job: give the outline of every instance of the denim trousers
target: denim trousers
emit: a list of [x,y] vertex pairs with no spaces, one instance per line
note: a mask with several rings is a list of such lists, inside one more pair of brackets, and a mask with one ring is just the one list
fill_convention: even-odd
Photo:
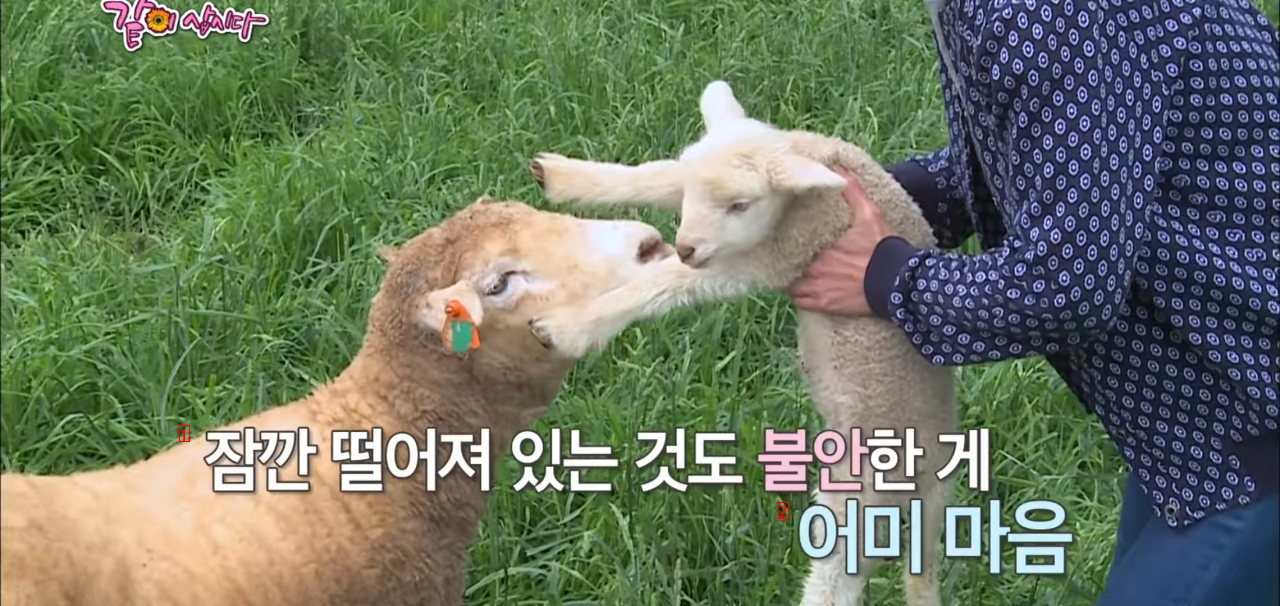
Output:
[[1171,529],[1157,514],[1134,474],[1130,474],[1123,500],[1113,560],[1104,590],[1095,606],[1280,606],[1280,497],[1272,494],[1242,507],[1212,514],[1185,529]]

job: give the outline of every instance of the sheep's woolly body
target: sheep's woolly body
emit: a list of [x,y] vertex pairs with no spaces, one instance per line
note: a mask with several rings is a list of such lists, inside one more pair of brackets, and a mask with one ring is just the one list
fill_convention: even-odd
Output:
[[[935,474],[949,462],[950,449],[939,444],[938,435],[955,431],[957,425],[953,371],[932,365],[916,351],[900,328],[876,317],[840,317],[798,309],[798,342],[801,364],[815,406],[829,427],[847,435],[850,428],[860,428],[864,441],[876,429],[891,429],[901,438],[905,428],[913,428],[916,445],[924,449],[924,456],[916,460],[914,474],[908,479],[903,461],[884,478],[891,482],[915,481],[917,491],[871,493],[872,469],[866,459],[862,464],[863,494],[817,493],[817,502],[829,507],[841,523],[845,523],[845,498],[857,498],[859,509],[878,505],[899,507],[906,523],[912,499],[923,499],[921,538],[927,543],[922,556],[935,562],[949,493],[949,482],[938,482]],[[770,239],[735,264],[757,269],[755,287],[784,289],[796,280],[819,252],[833,244],[851,225],[850,211],[840,192],[825,191],[792,201]],[[917,247],[934,247],[936,242],[928,222],[900,184],[864,151],[843,141],[801,131],[790,131],[791,151],[830,166],[844,165],[857,177],[870,198],[878,204],[893,231]],[[860,589],[852,589],[846,575],[843,547],[830,557],[816,562],[800,606],[857,606]],[[936,566],[925,565],[926,575],[904,575],[909,606],[938,606]],[[865,579],[881,562],[860,558],[858,578]],[[843,462],[832,469],[834,480],[851,480],[848,465]],[[820,546],[825,535],[820,531],[812,538]]]
[[[933,232],[920,210],[895,179],[864,151],[844,141],[802,131],[782,131],[746,118],[724,83],[712,83],[703,94],[702,109],[709,132],[676,160],[661,160],[630,167],[542,154],[530,166],[550,200],[599,204],[640,203],[681,207],[682,218],[676,243],[697,241],[701,246],[688,246],[686,264],[668,259],[654,274],[576,309],[565,309],[534,320],[535,333],[547,344],[576,356],[598,346],[631,323],[686,305],[723,300],[761,288],[784,289],[794,282],[819,252],[833,244],[849,228],[852,217],[840,190],[844,182],[826,167],[844,166],[854,173],[896,233],[918,247],[935,247]],[[904,574],[908,606],[938,606],[938,545],[951,485],[935,475],[948,463],[951,448],[940,445],[938,437],[957,428],[953,370],[932,365],[913,348],[902,329],[876,317],[839,317],[800,310],[798,333],[802,368],[816,406],[830,428],[847,435],[850,428],[860,428],[864,441],[877,429],[892,429],[898,438],[912,428],[915,446],[924,449],[909,479],[902,461],[883,479],[916,483],[913,491],[874,491],[869,457],[862,457],[862,493],[818,493],[817,499],[845,523],[845,498],[858,499],[859,509],[875,505],[899,506],[907,523],[912,499],[921,499],[922,574]],[[846,575],[843,540],[831,557],[815,561],[801,599],[801,606],[858,606],[865,580],[883,560],[859,558],[858,575]],[[727,219],[731,203],[784,204],[770,232],[759,231],[774,211],[766,208],[750,218]],[[851,480],[847,449],[845,461],[832,467],[834,480]],[[715,249],[706,268],[692,270],[701,248]],[[745,233],[760,240],[749,248],[736,246]],[[818,528],[814,544],[822,544],[823,532]]]
[[[422,451],[426,429],[478,438],[484,428],[490,430],[487,470],[492,477],[514,435],[550,406],[572,361],[551,355],[527,333],[528,316],[621,285],[637,262],[636,246],[660,237],[654,228],[637,222],[587,221],[484,198],[397,249],[382,251],[390,266],[371,307],[364,346],[340,376],[296,402],[258,414],[222,429],[288,432],[307,427],[318,450],[311,458],[308,492],[267,492],[265,466],[258,464],[256,493],[213,494],[211,470],[204,460],[213,446],[200,437],[133,465],[60,477],[7,474],[0,476],[0,601],[5,606],[165,606],[178,603],[202,606],[459,606],[462,602],[467,548],[477,531],[487,497],[479,481],[456,466],[428,492],[426,460],[405,480],[384,472],[384,488],[379,492],[340,493],[339,468],[332,460],[331,431],[383,429],[383,441],[400,432],[411,433]],[[528,296],[492,299],[468,306],[484,331],[484,346],[461,359],[444,349],[433,318],[443,317],[439,300],[468,296],[470,285],[514,267],[523,270],[508,283],[527,286]],[[441,470],[452,454],[449,444],[437,439],[432,469]],[[547,246],[547,240],[589,242],[576,252]],[[280,481],[299,480],[295,458],[280,470]],[[409,468],[405,448],[396,449],[399,469]],[[546,293],[535,288],[563,279]],[[464,444],[455,456],[471,459]]]
[[[458,471],[438,480],[435,492],[427,493],[424,468],[403,481],[386,474],[383,492],[368,494],[339,493],[338,466],[329,463],[332,431],[383,428],[386,437],[405,430],[423,444],[423,428],[430,425],[444,432],[478,435],[480,429],[507,425],[494,402],[458,380],[445,400],[441,366],[420,364],[422,380],[406,383],[382,361],[362,356],[341,376],[298,402],[250,417],[225,429],[254,428],[257,432],[308,428],[319,451],[311,457],[310,490],[304,493],[265,493],[265,467],[257,466],[257,494],[213,494],[211,469],[202,461],[212,446],[199,438],[132,466],[63,477],[3,475],[3,606],[158,606],[176,603],[244,606],[347,604],[442,605],[460,603],[466,550],[483,513],[485,498],[477,480]],[[293,460],[280,473],[281,481],[299,480]],[[550,397],[529,405],[546,407]],[[438,449],[437,457],[448,457],[447,449]]]
[[[860,508],[878,505],[897,506],[907,521],[912,499],[921,498],[924,575],[904,574],[909,606],[939,606],[936,568],[938,545],[949,497],[949,483],[935,478],[949,460],[948,448],[939,444],[938,435],[955,431],[957,425],[953,371],[932,365],[915,350],[899,327],[875,317],[846,318],[798,310],[798,341],[803,371],[816,407],[830,428],[845,432],[851,427],[859,427],[865,440],[876,429],[893,429],[900,438],[905,428],[913,428],[915,442],[925,453],[915,464],[915,473],[908,479],[902,458],[886,480],[916,482],[917,492],[870,492],[872,468],[865,459],[862,464],[864,494],[817,493],[817,501],[829,507],[844,524],[845,497],[858,498]],[[840,141],[803,133],[791,133],[796,143],[793,149],[829,166],[845,165],[858,177],[869,197],[878,203],[894,232],[918,247],[934,247],[933,232],[921,212],[901,186],[864,151]],[[820,200],[798,201],[792,206],[814,209],[778,231],[773,259],[796,260],[777,275],[771,285],[782,289],[792,283],[817,252],[834,242],[849,224],[848,207],[839,193],[823,192]],[[845,578],[843,549],[834,556],[815,563],[800,606],[857,606],[860,591],[851,591],[853,580]],[[859,558],[859,577],[865,579],[880,562]],[[817,238],[804,236],[829,225],[843,226]],[[842,480],[851,479],[843,462],[836,471]],[[818,532],[814,544],[822,544],[823,534]],[[838,214],[844,221],[830,220]]]

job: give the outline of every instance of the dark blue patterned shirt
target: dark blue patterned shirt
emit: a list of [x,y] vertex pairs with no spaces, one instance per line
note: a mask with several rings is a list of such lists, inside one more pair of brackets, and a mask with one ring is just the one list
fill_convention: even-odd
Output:
[[976,255],[916,249],[897,237],[882,241],[868,267],[867,296],[873,310],[903,327],[919,351],[937,364],[958,365],[1043,354],[1085,406],[1097,414],[1168,524],[1177,528],[1277,490],[1280,405],[1280,279],[1280,35],[1248,0],[944,0],[938,13],[944,95],[951,146],[891,168],[931,221],[941,248],[953,248],[974,233],[985,251]]

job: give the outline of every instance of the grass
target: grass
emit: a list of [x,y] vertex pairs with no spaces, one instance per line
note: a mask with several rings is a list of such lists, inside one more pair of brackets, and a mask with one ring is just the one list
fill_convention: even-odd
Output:
[[[402,241],[483,194],[542,203],[523,167],[540,150],[629,162],[669,155],[698,136],[697,95],[710,79],[727,78],[750,113],[783,126],[838,134],[888,162],[944,145],[943,113],[927,14],[921,3],[882,0],[751,2],[743,0],[353,1],[259,2],[252,7],[272,18],[247,44],[228,36],[147,38],[139,51],[127,53],[107,14],[79,3],[7,1],[3,24],[0,234],[3,280],[0,450],[4,470],[62,473],[134,461],[175,443],[179,423],[207,429],[297,397],[344,367],[359,345],[367,306],[381,273],[375,246]],[[580,429],[586,442],[611,445],[622,461],[612,494],[512,492],[520,467],[508,456],[471,555],[467,604],[578,605],[790,604],[808,567],[795,526],[806,495],[765,493],[759,463],[763,427],[820,427],[795,365],[794,312],[781,295],[763,294],[739,301],[687,310],[632,327],[606,351],[578,365],[553,409],[533,428],[546,437],[552,427]],[[1003,500],[1007,523],[1016,504],[1045,497],[1065,505],[1073,534],[1065,575],[1034,577],[987,573],[986,558],[944,564],[944,595],[956,605],[1089,605],[1105,581],[1124,468],[1102,429],[1040,361],[1025,360],[962,369],[963,427],[992,427],[992,491],[956,490],[960,505]],[[637,430],[735,431],[742,486],[640,491],[657,468],[635,469],[644,452]],[[896,564],[872,579],[868,604],[902,604]],[[643,216],[673,234],[673,215],[646,211]],[[776,501],[792,502],[792,522],[776,520]]]

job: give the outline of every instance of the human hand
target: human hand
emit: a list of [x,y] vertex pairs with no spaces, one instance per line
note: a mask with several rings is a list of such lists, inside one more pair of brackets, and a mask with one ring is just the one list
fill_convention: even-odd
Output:
[[845,177],[847,185],[842,195],[849,206],[852,217],[851,228],[830,247],[819,253],[800,279],[791,285],[790,294],[797,307],[813,311],[834,314],[855,316],[872,314],[866,298],[864,285],[868,265],[877,245],[885,238],[894,235],[877,204],[870,199],[856,177],[841,167],[834,167],[835,171]]

